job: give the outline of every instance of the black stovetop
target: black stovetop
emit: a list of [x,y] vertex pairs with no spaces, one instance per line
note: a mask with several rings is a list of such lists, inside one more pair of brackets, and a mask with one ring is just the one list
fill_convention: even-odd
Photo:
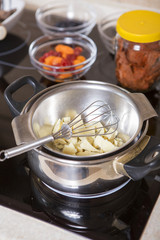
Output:
[[[0,204],[42,220],[68,229],[83,235],[88,236],[92,239],[139,239],[160,191],[160,170],[153,172],[150,174],[138,184],[137,188],[135,201],[132,202],[123,214],[118,215],[119,221],[124,223],[124,228],[120,230],[115,226],[110,227],[107,231],[103,229],[103,231],[78,231],[66,224],[63,224],[63,219],[51,218],[48,214],[44,213],[39,204],[34,197],[33,191],[31,185],[29,170],[27,163],[27,159],[25,154],[8,160],[4,162],[0,163]],[[8,85],[15,80],[25,75],[31,75],[44,86],[52,85],[53,83],[41,77],[41,75],[31,66],[28,54],[28,46],[33,40],[42,35],[41,31],[38,28],[34,16],[34,12],[27,10],[25,10],[21,20],[8,35],[5,40],[0,42],[0,130],[1,134],[0,143],[0,149],[6,149],[15,146],[15,143],[11,126],[12,116],[3,96],[3,92]],[[117,84],[114,72],[115,67],[114,58],[104,47],[101,41],[96,26],[90,35],[90,36],[96,43],[98,50],[97,60],[91,69],[83,78],[89,80],[98,80]],[[160,113],[160,94],[157,89],[146,94],[147,97],[159,115]],[[160,117],[149,120],[148,134],[160,137]],[[29,89],[26,88],[17,93],[14,97],[18,100],[31,97]]]

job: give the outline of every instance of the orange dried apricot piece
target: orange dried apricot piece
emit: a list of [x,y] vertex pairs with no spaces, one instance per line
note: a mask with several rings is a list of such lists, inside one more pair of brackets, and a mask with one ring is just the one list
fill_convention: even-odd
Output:
[[58,78],[61,79],[70,78],[74,75],[71,73],[67,73],[65,74],[59,74]]
[[43,67],[43,69],[50,71],[53,69],[47,67]]
[[62,57],[59,57],[55,56],[52,62],[52,65],[56,65],[61,63],[62,61]]
[[78,56],[77,56],[76,60],[79,60],[80,62],[84,62],[86,59],[84,56],[80,55]]
[[49,56],[44,59],[44,64],[48,65],[52,65],[52,63],[54,56]]
[[53,56],[49,56],[45,58],[44,63],[47,65],[56,65],[61,63],[62,59],[61,57]]
[[74,53],[74,49],[72,47],[65,45],[61,44],[58,44],[55,48],[56,51],[59,52],[66,54],[73,54]]
[[[85,57],[80,55],[81,56],[77,56],[77,57],[73,62],[74,66],[75,65],[79,64],[85,61],[87,59]],[[75,69],[79,69],[83,67],[83,65],[79,65],[81,66],[76,66]]]

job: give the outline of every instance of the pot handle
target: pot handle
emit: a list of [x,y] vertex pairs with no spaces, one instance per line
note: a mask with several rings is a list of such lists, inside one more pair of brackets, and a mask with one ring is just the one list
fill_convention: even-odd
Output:
[[[25,76],[18,79],[13,82],[5,89],[4,94],[5,99],[10,108],[11,112],[12,112],[13,116],[15,116],[19,115],[23,108],[30,98],[44,89],[45,88],[38,83],[33,77],[29,76]],[[33,94],[27,100],[20,102],[15,101],[12,96],[17,90],[24,86],[25,85],[30,85],[33,89]]]
[[[142,141],[147,141],[147,143],[142,151],[140,146],[138,150],[136,149],[132,150],[135,155],[137,156],[131,159],[127,160],[123,157],[117,160],[114,164],[114,168],[117,173],[122,174],[127,176],[133,180],[139,180],[146,176],[149,173],[160,168],[160,139],[156,137],[152,136],[151,137],[147,136],[144,137],[146,138]],[[136,153],[140,152],[140,154]]]

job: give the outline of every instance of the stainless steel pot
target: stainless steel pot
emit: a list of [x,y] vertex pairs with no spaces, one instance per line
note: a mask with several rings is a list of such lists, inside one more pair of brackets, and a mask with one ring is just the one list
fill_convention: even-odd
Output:
[[[38,123],[42,126],[46,120],[52,124],[56,120],[63,117],[67,109],[75,109],[78,113],[90,103],[98,99],[105,101],[114,109],[120,120],[119,127],[119,131],[126,133],[130,136],[130,140],[122,147],[117,150],[112,152],[94,156],[82,157],[67,155],[49,149],[44,146],[28,152],[28,160],[31,170],[49,187],[62,194],[77,197],[90,197],[106,195],[117,190],[125,185],[131,179],[137,180],[142,178],[151,171],[160,167],[159,146],[153,138],[146,135],[148,128],[148,119],[157,115],[146,97],[140,93],[131,93],[117,86],[103,82],[93,81],[75,81],[59,84],[40,91],[40,85],[31,77],[27,76],[12,83],[5,91],[5,97],[14,114],[19,115],[13,119],[12,124],[14,134],[17,145],[30,141],[37,138],[33,128],[34,123]],[[26,84],[31,84],[35,92],[39,92],[35,95],[25,104],[19,105],[13,100],[12,95],[18,88]]]

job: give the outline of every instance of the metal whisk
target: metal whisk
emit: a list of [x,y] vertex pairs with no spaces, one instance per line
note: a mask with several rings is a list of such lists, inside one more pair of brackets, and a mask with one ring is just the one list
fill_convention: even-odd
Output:
[[[97,100],[91,104],[87,107],[80,113],[68,124],[72,130],[72,137],[85,137],[99,135],[105,135],[110,134],[116,131],[118,127],[118,124],[119,120],[109,105],[103,102],[104,101]],[[101,125],[97,127],[96,124],[100,122],[102,124]],[[101,129],[105,129],[105,133],[101,133]],[[94,132],[95,128],[96,125],[96,132]],[[108,131],[111,129],[112,127],[112,131]],[[83,127],[85,126],[86,128]]]
[[[98,135],[104,135],[111,134],[117,130],[118,126],[119,119],[118,118],[108,104],[104,103],[103,101],[97,100],[88,106],[73,119],[67,124],[63,124],[60,130],[48,136],[32,141],[31,142],[14,147],[7,150],[2,150],[0,153],[0,161],[3,161],[7,159],[18,155],[33,149],[60,138],[70,139],[72,137],[86,137]],[[95,132],[95,127],[97,123],[101,123],[101,125],[97,127]],[[101,133],[101,129],[105,129],[105,132]]]

